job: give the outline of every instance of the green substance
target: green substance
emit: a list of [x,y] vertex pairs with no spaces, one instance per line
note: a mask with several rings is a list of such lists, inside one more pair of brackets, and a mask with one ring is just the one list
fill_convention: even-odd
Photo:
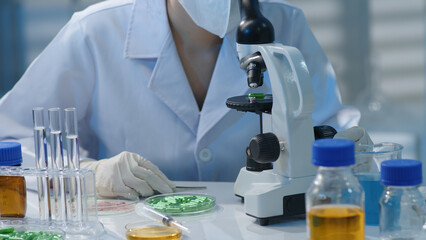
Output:
[[183,213],[193,213],[205,211],[209,210],[215,206],[215,202],[214,198],[209,197],[205,196],[189,195],[178,195],[176,196],[162,196],[156,197],[149,199],[147,199],[147,203],[152,207],[157,210],[164,213],[176,213],[174,214]]
[[265,98],[265,94],[263,93],[249,93],[248,96],[249,98],[253,97],[257,99],[263,99]]
[[0,230],[0,234],[10,233],[14,232],[14,228],[12,227],[6,227],[1,229]]
[[12,227],[7,227],[5,228],[1,228],[0,231],[0,240],[6,239],[9,240],[62,240],[65,238],[59,234],[55,233],[46,232],[40,231],[17,231]]

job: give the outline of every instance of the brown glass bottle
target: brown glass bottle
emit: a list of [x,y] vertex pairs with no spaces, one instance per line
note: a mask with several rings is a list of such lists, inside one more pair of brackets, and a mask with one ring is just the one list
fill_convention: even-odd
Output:
[[[17,218],[21,218],[25,217],[26,211],[26,184],[24,176],[10,176],[0,175],[0,214],[2,218],[7,217]],[[0,167],[9,166],[20,166],[22,162],[21,144],[14,142],[0,142]]]

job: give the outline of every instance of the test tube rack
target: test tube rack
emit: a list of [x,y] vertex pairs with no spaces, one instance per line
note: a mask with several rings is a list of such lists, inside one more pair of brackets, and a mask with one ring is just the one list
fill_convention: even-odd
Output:
[[[25,218],[0,217],[0,227],[11,226],[39,226],[44,229],[47,228],[54,230],[62,230],[65,234],[67,239],[97,239],[104,231],[103,225],[98,221],[96,189],[94,172],[88,169],[81,169],[77,170],[65,169],[62,170],[50,169],[43,170],[35,168],[7,167],[0,167],[0,176],[14,176],[25,177],[27,193],[26,193],[27,209],[32,209],[35,211],[27,211]],[[53,183],[56,179],[61,179],[65,183],[64,196],[66,206],[61,205],[53,194],[55,191],[42,192],[38,189],[39,181],[44,181],[48,182],[49,189],[54,188]],[[76,181],[80,181],[81,191],[81,201],[76,201],[73,191]],[[62,217],[58,217],[61,211],[65,211],[66,216]],[[81,202],[82,206],[78,208],[76,206],[77,202]],[[80,213],[76,213],[76,209],[81,209]],[[45,205],[49,200],[51,205]],[[46,209],[46,206],[50,206],[50,209]],[[45,215],[50,213],[50,217]]]

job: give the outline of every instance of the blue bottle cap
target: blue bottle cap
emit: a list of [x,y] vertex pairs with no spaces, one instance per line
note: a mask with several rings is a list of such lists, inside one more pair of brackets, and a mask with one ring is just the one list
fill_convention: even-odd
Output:
[[21,144],[17,142],[0,142],[0,166],[9,166],[18,165],[22,163],[22,159]]
[[397,159],[393,160],[388,160],[381,163],[381,184],[388,186],[409,186],[420,185],[422,182],[422,169],[421,162],[416,160],[402,159]]
[[353,141],[348,140],[344,139],[330,139],[320,139],[313,142],[312,147],[312,164],[316,166],[335,167],[339,167],[353,165],[355,162],[355,150]]

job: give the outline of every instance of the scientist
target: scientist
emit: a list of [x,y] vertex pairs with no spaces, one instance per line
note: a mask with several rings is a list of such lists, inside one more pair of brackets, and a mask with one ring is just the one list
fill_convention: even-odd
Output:
[[[33,151],[32,107],[77,107],[80,143],[83,160],[81,166],[95,170],[97,190],[100,195],[111,196],[138,193],[144,196],[152,195],[156,191],[163,193],[172,192],[175,185],[170,180],[234,181],[241,167],[245,165],[245,149],[251,137],[259,133],[259,121],[256,114],[245,114],[226,108],[226,98],[247,94],[246,73],[240,69],[235,40],[236,28],[240,20],[237,0],[109,0],[94,5],[81,12],[76,13],[40,55],[29,67],[18,83],[0,101],[0,140],[19,140],[23,145],[25,151]],[[328,124],[340,130],[356,125],[359,119],[359,113],[347,116],[342,123],[341,113],[348,109],[342,106],[333,70],[325,55],[309,28],[301,10],[280,0],[261,2],[262,13],[274,24],[276,41],[299,49],[305,58],[315,90],[315,108],[312,116],[314,125]],[[270,92],[268,85],[255,91]],[[29,157],[23,161],[35,161]]]

